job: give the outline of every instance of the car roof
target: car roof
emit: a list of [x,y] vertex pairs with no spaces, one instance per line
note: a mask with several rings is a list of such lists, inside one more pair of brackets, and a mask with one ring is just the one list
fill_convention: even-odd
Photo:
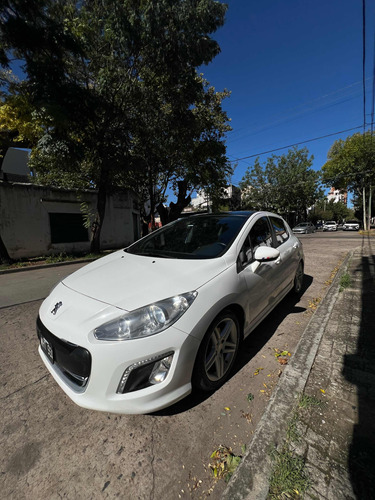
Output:
[[215,212],[195,213],[189,214],[189,216],[194,217],[224,217],[235,216],[248,219],[247,218],[258,212],[256,211],[228,211],[224,212]]

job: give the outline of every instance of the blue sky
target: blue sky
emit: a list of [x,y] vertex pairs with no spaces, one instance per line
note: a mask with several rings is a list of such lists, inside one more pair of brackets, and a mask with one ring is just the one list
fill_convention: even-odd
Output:
[[[227,138],[227,153],[230,161],[355,127],[362,132],[364,119],[362,65],[363,52],[362,29],[362,2],[358,0],[227,0],[228,8],[225,25],[212,35],[220,44],[221,52],[210,64],[201,68],[206,78],[218,91],[226,88],[232,92],[231,97],[224,102],[223,106],[231,120],[232,129]],[[374,56],[374,29],[375,1],[366,0],[366,118],[369,125],[371,120]],[[304,144],[314,157],[313,169],[319,170],[327,159],[327,153],[334,140],[352,135],[357,130]],[[239,184],[247,167],[253,163],[253,158],[239,161],[232,179],[232,184]],[[268,155],[260,155],[261,161],[265,161]],[[286,153],[286,148],[274,154]]]

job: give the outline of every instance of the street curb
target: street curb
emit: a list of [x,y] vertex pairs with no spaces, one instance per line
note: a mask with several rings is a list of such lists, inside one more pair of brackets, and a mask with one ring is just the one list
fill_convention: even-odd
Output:
[[0,270],[0,275],[2,274],[6,274],[15,273],[23,271],[28,271],[47,268],[56,267],[73,264],[86,263],[93,262],[91,261],[97,260],[97,258],[93,258],[91,259],[82,259],[66,261],[48,264],[33,265],[16,268]]
[[236,470],[222,496],[222,500],[265,500],[268,495],[272,464],[269,452],[284,440],[291,415],[300,395],[304,389],[324,332],[339,294],[339,285],[340,279],[357,248],[348,253],[321,303],[307,325],[302,335],[290,362],[284,371],[272,395],[264,413],[256,428],[254,435],[240,464]]

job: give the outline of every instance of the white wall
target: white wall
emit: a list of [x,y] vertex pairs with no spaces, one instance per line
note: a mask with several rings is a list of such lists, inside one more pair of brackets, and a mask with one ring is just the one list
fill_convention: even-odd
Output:
[[[15,259],[20,258],[54,254],[62,252],[72,253],[74,252],[89,251],[90,242],[58,243],[52,244],[49,213],[80,213],[80,202],[85,200],[93,211],[96,205],[96,193],[92,191],[80,192],[78,200],[78,192],[74,191],[17,183],[0,182],[0,231],[4,242],[10,256]],[[137,215],[137,222],[139,226],[139,212],[135,207],[136,198],[134,193],[127,191],[107,198],[106,213],[101,235],[101,243],[102,249],[120,248],[126,246],[134,241],[134,233],[133,214]]]

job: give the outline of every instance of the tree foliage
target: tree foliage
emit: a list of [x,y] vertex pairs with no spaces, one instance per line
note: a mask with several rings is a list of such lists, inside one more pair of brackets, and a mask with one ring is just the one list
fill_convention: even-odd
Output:
[[289,218],[293,213],[298,218],[307,218],[307,209],[314,204],[321,194],[319,183],[319,173],[311,169],[313,158],[306,148],[299,149],[295,146],[285,154],[278,156],[274,155],[267,159],[266,163],[262,165],[257,157],[253,166],[248,168],[240,185],[243,192],[243,204],[244,208],[275,211]]
[[182,189],[181,200],[185,203],[191,186],[221,181],[228,169],[223,138],[228,120],[221,108],[221,101],[228,94],[215,92],[197,73],[196,68],[211,61],[219,53],[219,46],[210,36],[224,21],[226,6],[213,0],[122,0],[93,0],[76,3],[72,0],[2,0],[1,35],[4,50],[0,54],[0,59],[6,66],[10,56],[22,59],[27,77],[26,89],[32,106],[48,118],[48,125],[33,151],[31,161],[40,182],[71,187],[94,187],[98,189],[98,204],[93,232],[92,251],[98,251],[107,195],[120,186],[139,186],[156,205],[156,190],[160,200],[169,182],[177,190]]
[[43,135],[43,127],[40,118],[30,104],[27,94],[18,93],[16,94],[9,94],[0,99],[0,167],[8,147],[16,147],[31,148],[37,144],[38,140]]
[[327,154],[328,160],[322,168],[323,176],[323,181],[329,186],[334,186],[339,189],[347,189],[352,192],[361,197],[363,202],[363,209],[364,227],[368,227],[368,219],[372,216],[367,211],[367,200],[371,208],[371,200],[372,192],[375,186],[375,136],[369,132],[362,133],[357,133],[349,137],[345,140],[336,140]]
[[330,220],[334,220],[337,222],[342,222],[354,218],[354,210],[347,207],[345,203],[339,201],[335,202],[333,199],[329,201],[322,199],[315,203],[313,211],[309,215],[309,219],[314,223],[321,220],[324,221]]

